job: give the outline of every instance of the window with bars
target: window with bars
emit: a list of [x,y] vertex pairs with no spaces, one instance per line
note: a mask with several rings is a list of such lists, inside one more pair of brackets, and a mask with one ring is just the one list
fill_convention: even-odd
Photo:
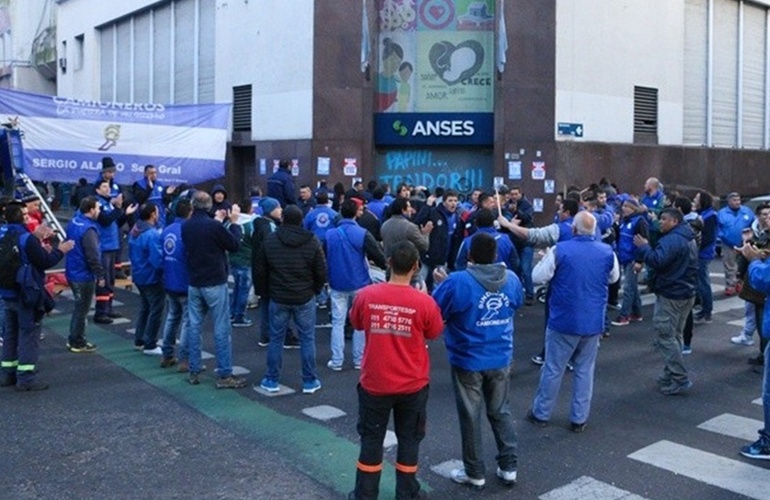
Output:
[[658,121],[658,89],[648,87],[634,86],[634,143],[657,143]]
[[233,87],[233,131],[237,132],[242,131],[251,131],[252,127],[252,85],[245,85]]

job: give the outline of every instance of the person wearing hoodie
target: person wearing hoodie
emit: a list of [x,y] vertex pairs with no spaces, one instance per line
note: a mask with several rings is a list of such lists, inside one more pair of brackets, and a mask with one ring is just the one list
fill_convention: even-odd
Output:
[[147,203],[139,209],[139,219],[129,233],[129,256],[131,264],[133,284],[139,289],[141,303],[136,323],[134,339],[134,348],[142,350],[145,355],[162,356],[162,349],[157,345],[165,299],[165,295],[162,280],[163,262],[164,264],[161,235],[156,226],[159,215],[159,208],[152,203]]
[[292,175],[290,168],[290,164],[289,160],[284,159],[279,161],[279,168],[268,178],[267,196],[278,200],[282,208],[286,208],[289,205],[296,205],[297,201],[296,190]]
[[508,398],[509,388],[509,368],[513,352],[514,319],[516,310],[522,305],[524,298],[523,288],[516,274],[497,261],[497,241],[493,235],[479,231],[471,237],[469,257],[470,263],[466,270],[447,275],[442,269],[436,269],[434,278],[438,285],[433,295],[442,312],[445,323],[444,338],[451,367],[452,380],[460,425],[463,460],[463,467],[451,471],[452,481],[481,488],[485,483],[485,468],[481,446],[481,416],[484,409],[496,439],[498,468],[496,475],[509,486],[517,481],[517,442]]
[[683,332],[687,317],[691,311],[695,300],[699,250],[693,232],[688,223],[684,222],[683,215],[677,208],[667,208],[660,213],[660,229],[661,235],[654,249],[649,244],[647,240],[638,235],[634,236],[634,243],[637,247],[636,258],[641,260],[656,273],[652,285],[656,298],[653,315],[653,323],[655,331],[654,345],[664,358],[664,373],[657,379],[661,392],[666,395],[677,395],[693,386],[683,362]]
[[260,384],[261,389],[271,393],[279,391],[279,380],[282,361],[281,354],[285,336],[290,320],[295,322],[300,341],[302,368],[302,393],[311,394],[322,388],[316,374],[315,347],[316,297],[326,283],[327,266],[322,246],[318,238],[311,232],[302,227],[303,217],[301,209],[291,204],[283,212],[283,223],[277,230],[266,237],[257,257],[255,274],[259,278],[255,281],[256,291],[260,296],[269,298],[269,323],[270,339],[268,348],[266,373]]
[[546,349],[547,355],[533,403],[525,418],[530,423],[542,427],[547,425],[555,408],[560,385],[568,363],[571,359],[574,367],[573,388],[570,416],[570,428],[575,433],[584,432],[590,412],[595,364],[601,335],[604,331],[609,284],[618,280],[620,274],[618,260],[610,246],[594,239],[597,223],[595,218],[589,211],[582,211],[575,215],[572,226],[573,238],[556,243],[533,270],[533,281],[538,283],[549,282],[549,313],[546,329]]
[[210,214],[213,218],[217,211],[222,210],[231,211],[232,205],[227,199],[228,194],[226,190],[222,184],[216,184],[212,190],[211,195],[213,202]]

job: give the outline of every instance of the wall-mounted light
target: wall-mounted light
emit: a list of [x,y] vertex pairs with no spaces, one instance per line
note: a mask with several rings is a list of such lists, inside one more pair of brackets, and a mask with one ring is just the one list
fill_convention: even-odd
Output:
[[59,66],[62,72],[62,73],[66,73],[67,65],[67,59],[64,57],[58,59]]

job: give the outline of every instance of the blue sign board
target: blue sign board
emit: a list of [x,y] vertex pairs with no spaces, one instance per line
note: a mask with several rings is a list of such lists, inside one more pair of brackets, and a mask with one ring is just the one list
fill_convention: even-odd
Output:
[[558,135],[567,135],[577,137],[583,137],[584,128],[582,123],[574,123],[558,122]]
[[494,113],[377,113],[375,117],[375,142],[376,146],[443,145],[461,145],[488,146],[493,144],[494,136]]

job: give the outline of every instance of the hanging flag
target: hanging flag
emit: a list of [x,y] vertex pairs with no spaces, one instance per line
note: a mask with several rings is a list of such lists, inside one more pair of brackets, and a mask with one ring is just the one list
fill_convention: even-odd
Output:
[[496,64],[499,73],[504,73],[505,65],[507,61],[506,54],[508,47],[504,8],[505,1],[501,0],[499,12],[498,42]]
[[362,0],[362,28],[361,51],[361,71],[365,73],[369,65],[369,58],[370,46],[369,41],[370,37],[369,30],[369,25],[367,9],[366,0]]

